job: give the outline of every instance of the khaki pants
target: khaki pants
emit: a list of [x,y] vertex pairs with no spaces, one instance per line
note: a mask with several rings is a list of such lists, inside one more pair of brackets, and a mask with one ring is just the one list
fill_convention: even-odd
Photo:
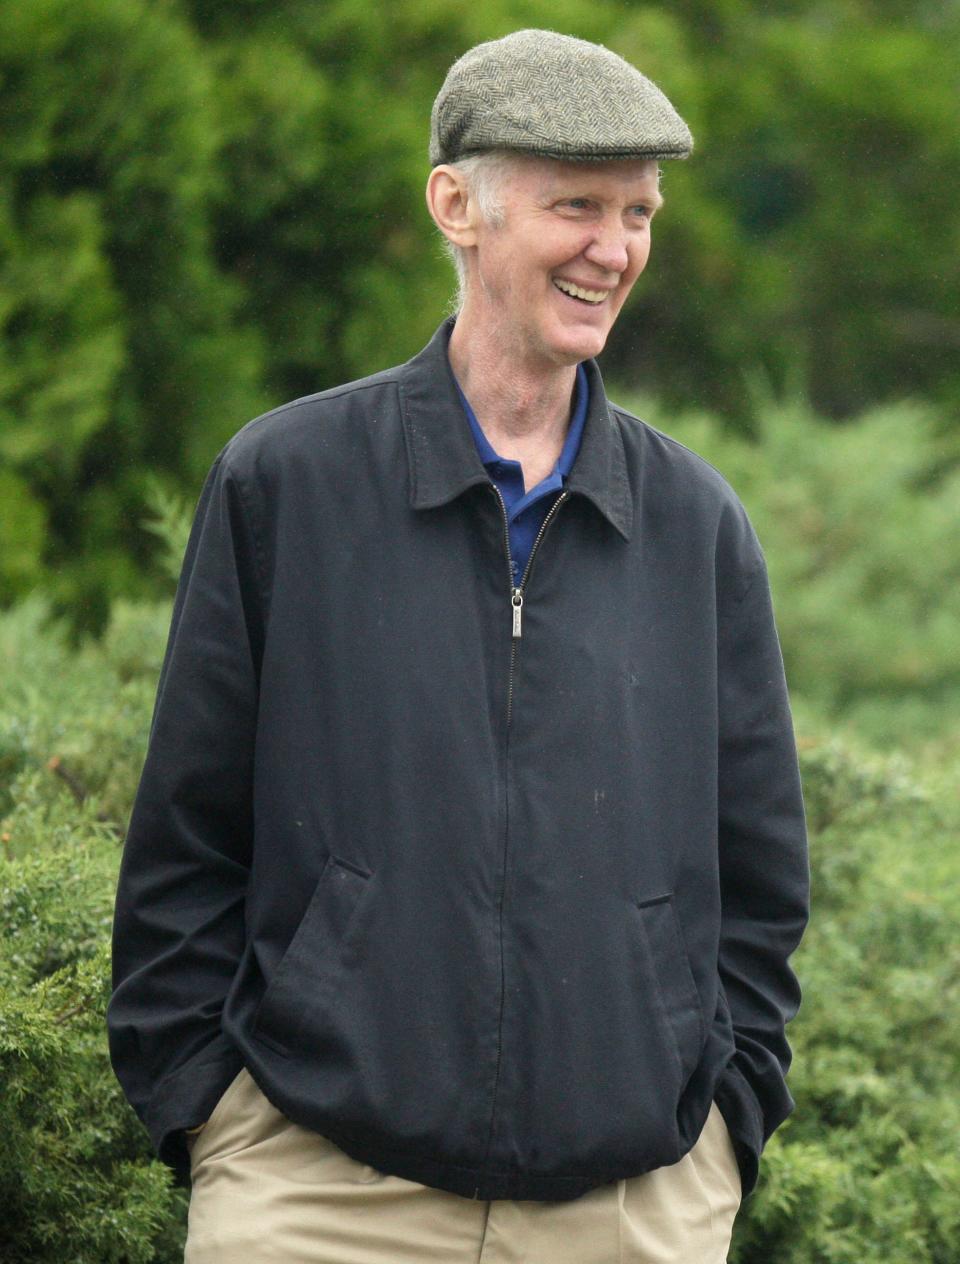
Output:
[[693,1150],[675,1165],[599,1187],[570,1202],[473,1200],[380,1172],[349,1157],[328,1139],[291,1123],[269,1103],[244,1068],[227,1089],[204,1128],[191,1139],[192,1190],[185,1264],[428,1264],[724,1264],[742,1191],[730,1137],[715,1105]]

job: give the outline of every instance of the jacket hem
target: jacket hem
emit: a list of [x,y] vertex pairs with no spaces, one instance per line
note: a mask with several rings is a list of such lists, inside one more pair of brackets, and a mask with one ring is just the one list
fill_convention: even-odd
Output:
[[602,1169],[593,1173],[532,1173],[514,1168],[464,1164],[458,1164],[450,1159],[411,1153],[407,1148],[387,1145],[377,1137],[339,1128],[325,1121],[319,1122],[295,1118],[268,1088],[268,1082],[256,1060],[252,1059],[246,1065],[259,1089],[286,1118],[326,1138],[352,1159],[387,1174],[472,1199],[487,1201],[496,1199],[554,1201],[570,1201],[599,1186],[642,1173]]
[[763,1120],[759,1104],[751,1088],[738,1068],[732,1062],[727,1065],[716,1086],[715,1100],[730,1134],[741,1177],[742,1197],[746,1198],[755,1189],[759,1171],[759,1159],[763,1146]]
[[226,1047],[222,1035],[214,1052],[208,1048],[179,1067],[158,1085],[152,1101],[143,1112],[142,1119],[150,1135],[159,1158],[180,1175],[190,1172],[190,1160],[184,1137],[184,1130],[206,1120],[227,1086],[243,1067],[243,1058],[233,1046]]
[[409,1154],[407,1151],[376,1146],[368,1148],[342,1133],[324,1128],[323,1134],[351,1158],[382,1172],[472,1199],[485,1201],[503,1199],[513,1200],[566,1201],[575,1199],[597,1187],[627,1177],[625,1173],[610,1172],[591,1175],[537,1175],[513,1169],[476,1168]]

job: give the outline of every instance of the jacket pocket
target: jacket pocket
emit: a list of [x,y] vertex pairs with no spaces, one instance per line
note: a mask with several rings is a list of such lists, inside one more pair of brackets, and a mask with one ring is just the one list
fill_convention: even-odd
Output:
[[705,1031],[700,1002],[671,893],[636,902],[653,975],[654,999],[660,1003],[685,1084],[698,1063],[704,1042]]
[[331,855],[323,867],[307,909],[261,1000],[254,1024],[255,1035],[270,1044],[278,1044],[285,1052],[288,1042],[296,1044],[297,1032],[311,1027],[318,1010],[324,1003],[355,928],[357,910],[372,875],[360,867]]

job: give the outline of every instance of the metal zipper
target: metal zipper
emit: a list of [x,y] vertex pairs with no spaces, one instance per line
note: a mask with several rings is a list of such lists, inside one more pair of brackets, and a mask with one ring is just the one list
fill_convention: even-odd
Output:
[[[569,493],[562,491],[547,513],[534,541],[519,585],[515,586],[509,540],[509,521],[506,507],[501,491],[492,481],[490,485],[500,505],[503,524],[504,548],[508,571],[512,616],[512,628],[506,722],[507,736],[506,741],[509,748],[509,733],[512,716],[512,704],[517,644],[522,635],[522,612],[524,591],[535,555],[546,530],[563,501],[569,497]],[[501,1058],[500,1035],[498,1035],[498,1052],[487,1147],[487,1157],[492,1140],[499,1083]],[[501,992],[500,1024],[502,1033],[502,1017],[505,992],[505,984],[502,976],[503,962],[502,933],[503,899],[501,894],[500,908]],[[479,1198],[479,1185],[472,1194],[473,1199]]]
[[551,506],[542,523],[533,544],[519,584],[515,586],[509,540],[509,522],[506,506],[501,492],[497,485],[491,482],[491,487],[500,505],[504,531],[504,547],[509,576],[512,625],[510,662],[508,679],[507,724],[508,729],[512,718],[512,703],[517,641],[522,638],[522,612],[524,601],[524,590],[529,578],[532,564],[544,534],[564,501],[569,498],[569,493],[564,489]]
[[522,610],[524,598],[524,590],[534,558],[547,528],[555,516],[561,504],[569,497],[569,493],[564,490],[558,496],[545,516],[531,549],[519,586],[512,590],[513,624],[512,636],[516,639],[520,639],[522,635]]
[[[514,594],[514,580],[509,538],[509,523],[506,505],[500,490],[495,483],[491,482],[490,486],[500,506],[502,516],[504,549],[507,564],[509,585],[512,605]],[[509,730],[512,711],[513,680],[514,676],[516,647],[516,639],[511,639],[510,660],[508,676],[507,715],[506,723]],[[518,617],[515,613],[514,620]]]

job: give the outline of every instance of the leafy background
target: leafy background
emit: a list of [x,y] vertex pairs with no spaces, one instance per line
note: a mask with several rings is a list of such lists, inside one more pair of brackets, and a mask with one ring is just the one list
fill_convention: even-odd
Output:
[[423,344],[444,309],[452,284],[423,203],[429,106],[449,63],[472,43],[526,25],[548,25],[609,43],[663,85],[689,120],[697,142],[692,161],[665,164],[666,209],[656,223],[654,259],[604,361],[618,383],[651,391],[671,407],[706,407],[746,434],[759,417],[754,386],[799,391],[824,418],[844,420],[875,404],[915,396],[931,401],[943,437],[957,446],[960,244],[952,172],[960,145],[956,66],[960,52],[960,5],[888,0],[719,0],[648,4],[592,0],[489,0],[482,6],[452,6],[444,0],[273,0],[0,0],[0,499],[0,597],[11,599],[43,580],[76,627],[103,630],[112,596],[156,592],[157,550],[142,524],[148,473],[190,497],[217,450],[244,420],[273,404],[402,360]]
[[444,312],[454,284],[422,205],[429,106],[449,63],[474,42],[533,24],[606,42],[659,82],[689,120],[698,145],[690,162],[667,164],[652,261],[603,359],[611,394],[718,465],[746,502],[768,556],[799,739],[813,850],[814,922],[796,958],[806,1000],[794,1027],[796,1112],[768,1146],[760,1186],[737,1220],[734,1264],[956,1264],[960,1257],[960,1004],[960,794],[960,558],[958,220],[954,196],[960,8],[956,2],[725,0],[644,4],[606,0],[489,0],[483,7],[400,0],[388,6],[349,0],[0,0],[0,660],[0,1199],[0,1259],[19,1261],[172,1262],[181,1254],[186,1194],[156,1162],[109,1069],[103,1031],[109,925],[119,848],[141,760],[186,524],[203,475],[220,446],[248,418],[274,404],[406,358],[422,345]]

